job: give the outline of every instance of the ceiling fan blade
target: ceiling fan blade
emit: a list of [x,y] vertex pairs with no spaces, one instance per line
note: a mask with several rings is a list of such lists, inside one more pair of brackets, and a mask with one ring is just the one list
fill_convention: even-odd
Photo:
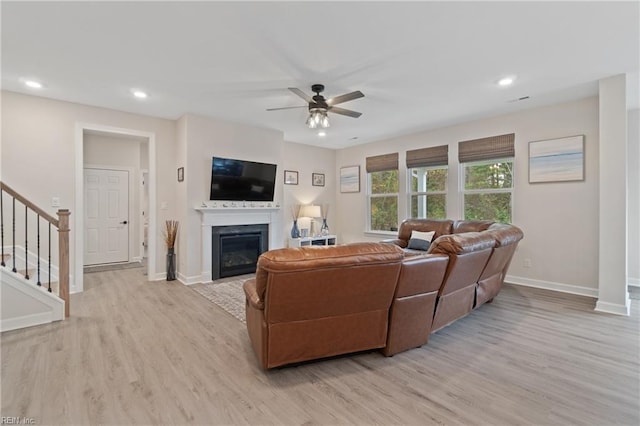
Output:
[[309,103],[313,102],[313,99],[308,95],[304,93],[304,92],[297,88],[287,88],[291,91]]
[[336,107],[332,107],[330,106],[328,110],[330,112],[347,116],[355,118],[361,117],[362,113],[342,108]]
[[270,108],[266,109],[266,111],[272,111],[289,109],[304,108],[308,108],[307,104],[303,106],[294,106],[288,107]]
[[331,98],[327,100],[326,101],[327,105],[335,105],[349,101],[364,97],[363,93],[359,91],[355,91],[350,93]]

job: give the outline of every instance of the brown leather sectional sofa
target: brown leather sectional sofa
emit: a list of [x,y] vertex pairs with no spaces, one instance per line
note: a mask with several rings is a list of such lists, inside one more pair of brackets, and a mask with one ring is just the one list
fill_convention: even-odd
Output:
[[[357,243],[340,246],[288,248],[269,251],[261,255],[255,278],[245,282],[247,329],[260,366],[266,369],[297,362],[378,348],[387,356],[428,343],[429,335],[492,299],[499,292],[517,244],[524,235],[517,227],[485,221],[439,221],[409,219],[401,225],[397,239],[379,243]],[[406,249],[413,229],[421,231],[436,231],[433,242],[425,253]]]

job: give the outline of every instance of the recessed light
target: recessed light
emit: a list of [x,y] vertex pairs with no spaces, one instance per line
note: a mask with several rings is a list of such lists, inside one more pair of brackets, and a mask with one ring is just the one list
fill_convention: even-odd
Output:
[[140,90],[134,89],[133,88],[132,93],[135,97],[140,99],[144,99],[148,97],[147,93],[144,92]]
[[324,137],[326,136],[326,132],[324,131],[319,131],[318,134],[319,137]]
[[39,89],[43,87],[42,83],[39,82],[34,80],[26,80],[25,79],[24,84],[28,87],[36,89]]
[[504,77],[498,81],[498,85],[501,86],[508,86],[514,83],[515,77]]

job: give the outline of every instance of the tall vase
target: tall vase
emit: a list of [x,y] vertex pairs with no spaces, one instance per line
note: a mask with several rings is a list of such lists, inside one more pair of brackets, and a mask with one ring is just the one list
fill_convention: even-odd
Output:
[[171,281],[176,280],[176,272],[175,257],[174,248],[168,248],[168,250],[166,258],[167,265],[166,266],[166,279],[167,281]]
[[328,235],[329,235],[329,228],[327,222],[327,218],[323,218],[323,220],[321,228],[321,235],[325,236]]
[[291,230],[291,238],[300,238],[300,232],[297,226],[297,220],[294,220],[293,222],[293,226]]

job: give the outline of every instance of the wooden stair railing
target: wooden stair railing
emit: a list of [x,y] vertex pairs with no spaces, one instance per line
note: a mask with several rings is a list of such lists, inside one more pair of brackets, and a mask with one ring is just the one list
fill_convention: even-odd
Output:
[[29,209],[37,215],[37,285],[41,287],[40,274],[41,270],[40,265],[40,219],[44,219],[48,224],[48,291],[52,293],[51,282],[51,226],[58,228],[58,296],[65,301],[65,317],[69,317],[70,310],[69,283],[69,220],[70,212],[66,209],[59,209],[57,212],[58,220],[52,216],[4,183],[0,181],[0,243],[2,254],[0,258],[2,267],[6,267],[5,260],[4,231],[4,191],[12,197],[12,252],[11,256],[13,264],[11,270],[18,273],[16,265],[16,200],[25,206],[25,263],[24,274],[26,279],[30,279],[29,274],[28,255],[28,215]]

